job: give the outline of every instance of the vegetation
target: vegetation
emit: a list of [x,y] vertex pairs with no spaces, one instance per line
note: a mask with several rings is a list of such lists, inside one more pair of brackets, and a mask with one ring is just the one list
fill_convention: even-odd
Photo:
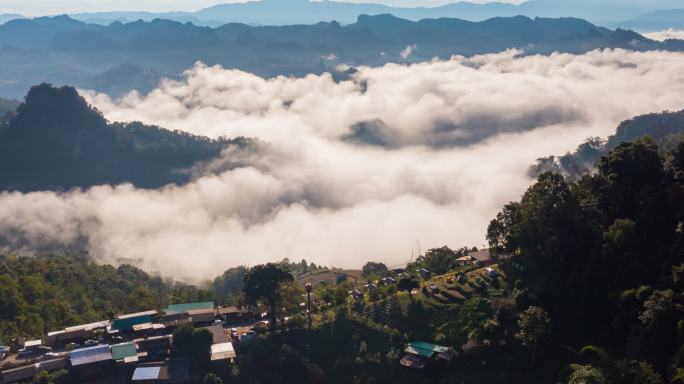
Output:
[[173,349],[175,356],[189,359],[191,369],[195,372],[206,372],[209,366],[212,341],[212,334],[206,329],[194,329],[192,325],[184,324],[175,330],[173,334]]
[[639,116],[621,123],[618,127],[615,134],[610,136],[605,140],[598,137],[589,138],[572,153],[567,153],[561,156],[550,156],[541,158],[530,168],[529,172],[533,177],[537,177],[546,171],[560,174],[572,180],[576,180],[595,168],[597,162],[620,144],[632,141],[645,136],[653,138],[659,147],[661,153],[667,153],[674,149],[678,143],[684,139],[684,111],[677,112],[667,112],[650,114]]
[[11,255],[0,256],[0,344],[8,345],[16,336],[40,337],[47,331],[57,330],[64,327],[109,319],[118,314],[165,307],[170,303],[196,301],[211,299],[211,292],[191,286],[167,281],[159,277],[150,275],[131,265],[112,266],[95,264],[85,256],[50,256],[18,257]]
[[192,165],[215,158],[222,149],[230,145],[247,145],[248,141],[243,139],[217,141],[177,131],[173,132],[139,123],[108,123],[100,112],[89,106],[73,87],[55,88],[45,83],[31,88],[24,101],[18,108],[15,115],[10,114],[8,120],[0,124],[0,189],[26,191],[50,189],[65,189],[105,184],[116,184],[128,182],[140,187],[153,188],[172,183],[184,183],[190,180]]
[[[396,284],[382,282],[382,277],[394,274],[380,263],[367,263],[363,271],[368,279],[377,279],[377,286],[362,287],[368,280],[314,281],[313,329],[305,330],[301,305],[303,298],[302,283],[316,271],[328,271],[303,261],[232,268],[203,289],[165,281],[130,266],[97,266],[83,257],[51,256],[24,258],[9,255],[0,258],[0,327],[7,342],[18,335],[38,336],[48,329],[111,317],[115,313],[163,307],[170,302],[214,300],[247,305],[270,316],[271,334],[240,345],[238,363],[232,371],[206,375],[211,334],[186,327],[176,330],[173,353],[193,359],[192,368],[207,382],[265,383],[270,382],[336,382],[589,383],[682,383],[684,369],[684,142],[664,152],[652,139],[642,139],[618,145],[598,162],[597,171],[575,180],[544,172],[519,201],[507,204],[488,226],[487,237],[493,252],[502,256],[499,263],[485,267],[455,263],[457,258],[475,249],[466,247],[455,251],[445,247],[430,250],[408,266]],[[424,340],[452,347],[457,354],[456,361],[444,369],[408,370],[398,364],[407,340]],[[431,269],[433,277],[418,277],[417,268]],[[349,296],[350,290],[362,290],[363,296]],[[276,322],[282,322],[276,338]]]
[[605,355],[618,356],[574,366],[572,377],[587,375],[597,378],[599,373],[609,382],[634,382],[627,379],[617,379],[613,371],[633,370],[633,377],[650,377],[647,382],[661,382],[654,377],[674,378],[683,362],[684,350],[683,294],[681,280],[684,244],[683,226],[684,214],[684,181],[681,177],[684,163],[684,142],[662,157],[655,142],[647,138],[620,144],[598,163],[598,173],[585,175],[576,182],[568,182],[558,175],[546,173],[525,194],[520,202],[510,204],[491,223],[488,233],[490,245],[500,250],[515,250],[519,256],[507,268],[509,276],[519,279],[528,292],[531,303],[547,310],[553,324],[554,338],[558,344],[576,347],[591,343],[606,347]]
[[283,297],[281,294],[281,285],[294,280],[293,276],[279,265],[272,263],[264,265],[258,265],[250,269],[244,278],[244,285],[243,290],[245,294],[245,303],[255,306],[263,299],[269,310],[270,325],[271,335],[274,336],[276,331],[278,307],[282,307]]

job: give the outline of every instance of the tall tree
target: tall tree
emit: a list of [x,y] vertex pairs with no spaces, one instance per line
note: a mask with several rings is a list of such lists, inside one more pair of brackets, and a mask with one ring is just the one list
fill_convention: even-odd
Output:
[[532,364],[535,365],[536,355],[550,342],[551,334],[551,322],[548,314],[543,308],[532,306],[522,313],[518,322],[520,330],[520,337],[524,344],[529,348],[532,353]]
[[280,264],[269,263],[264,265],[258,265],[250,269],[245,275],[243,291],[245,294],[245,300],[247,304],[253,305],[257,305],[259,301],[263,301],[269,308],[270,330],[273,337],[276,331],[277,311],[278,305],[281,300],[280,287],[282,283],[290,282],[294,280],[292,275],[284,269]]

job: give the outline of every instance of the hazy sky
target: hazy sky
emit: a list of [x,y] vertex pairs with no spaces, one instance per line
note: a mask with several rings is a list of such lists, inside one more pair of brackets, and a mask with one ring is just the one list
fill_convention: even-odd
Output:
[[[243,2],[232,0],[61,0],[57,1],[51,0],[0,0],[0,13],[17,13],[28,16],[34,16],[50,14],[109,11],[117,10],[162,12],[167,11],[193,11],[217,4],[236,2]],[[366,2],[381,3],[396,6],[435,6],[454,2],[458,0],[340,0],[350,2]],[[520,0],[498,0],[502,2],[509,2],[513,3],[520,2]],[[489,0],[469,0],[473,2],[484,3]]]

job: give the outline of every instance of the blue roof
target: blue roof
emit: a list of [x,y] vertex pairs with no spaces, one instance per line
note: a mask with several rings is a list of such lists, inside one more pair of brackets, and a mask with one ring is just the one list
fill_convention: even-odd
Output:
[[148,323],[152,320],[149,314],[144,314],[138,316],[115,319],[112,323],[112,329],[117,330],[131,330],[134,325]]
[[430,343],[418,341],[414,341],[409,343],[405,351],[405,352],[430,358],[434,353],[444,353],[449,352],[449,348],[442,346]]
[[127,343],[117,344],[111,346],[111,351],[113,360],[121,360],[127,358],[125,357],[130,357],[137,356],[136,344],[132,342]]
[[72,366],[76,366],[80,365],[96,363],[102,361],[111,360],[112,356],[109,345],[99,345],[93,347],[78,349],[74,350],[70,352],[70,358]]
[[214,309],[214,302],[198,302],[194,303],[172,304],[163,311],[167,314],[173,314],[185,312],[193,310],[204,309]]
[[160,376],[161,367],[139,367],[135,369],[132,379],[134,381],[155,380]]

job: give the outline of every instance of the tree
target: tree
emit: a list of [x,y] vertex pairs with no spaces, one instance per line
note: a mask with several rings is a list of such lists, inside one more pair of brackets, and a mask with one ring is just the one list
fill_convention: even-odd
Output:
[[569,375],[568,384],[603,384],[608,383],[602,371],[599,369],[589,365],[572,364],[571,367],[572,373]]
[[487,229],[487,239],[490,246],[495,252],[514,252],[517,247],[516,241],[517,239],[517,230],[516,225],[519,221],[520,205],[519,203],[511,203],[504,206],[503,210],[499,213],[497,215],[495,219],[491,221]]
[[293,276],[279,265],[273,263],[269,263],[264,265],[258,265],[250,269],[245,275],[243,291],[245,294],[245,302],[251,305],[256,305],[260,301],[264,301],[269,308],[270,327],[271,335],[275,337],[276,329],[277,313],[278,305],[281,300],[280,289],[281,284],[288,282],[292,282],[294,280]]
[[398,290],[408,292],[411,300],[413,303],[413,296],[411,293],[412,290],[417,289],[419,288],[419,284],[412,278],[408,277],[404,277],[399,280],[399,281],[397,285]]
[[362,269],[362,276],[368,278],[372,276],[379,276],[384,274],[389,270],[385,264],[377,262],[367,262]]
[[205,377],[204,376],[203,384],[223,384],[223,383],[222,379],[218,376],[212,373],[207,373]]
[[188,323],[177,328],[173,334],[173,352],[175,356],[184,357],[189,359],[192,370],[196,372],[204,372],[208,368],[213,340],[212,334],[207,329],[200,329],[196,330]]
[[453,261],[457,258],[458,254],[446,246],[428,250],[425,255],[421,257],[417,260],[427,269],[436,274],[443,274],[449,269]]
[[550,342],[551,332],[551,322],[548,313],[543,309],[539,307],[531,306],[520,315],[518,323],[520,330],[520,338],[523,342],[532,352],[532,364],[534,365],[537,352],[541,350]]

